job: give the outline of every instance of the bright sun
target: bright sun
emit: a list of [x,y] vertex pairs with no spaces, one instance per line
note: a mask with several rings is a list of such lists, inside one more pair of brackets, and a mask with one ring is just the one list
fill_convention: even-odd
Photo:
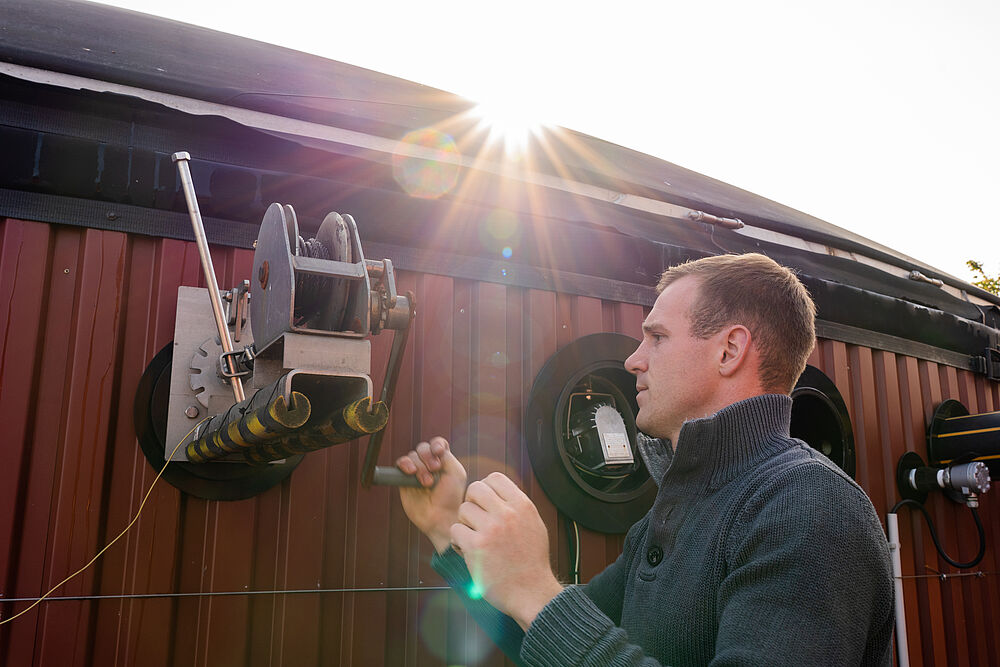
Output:
[[498,99],[482,102],[473,110],[473,114],[479,118],[481,125],[489,131],[490,142],[503,141],[507,153],[521,153],[527,146],[529,138],[540,130],[542,124],[515,96],[504,99]]

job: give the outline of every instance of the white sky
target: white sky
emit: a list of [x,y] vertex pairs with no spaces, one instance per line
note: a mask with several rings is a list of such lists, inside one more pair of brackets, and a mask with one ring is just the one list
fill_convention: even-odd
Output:
[[777,201],[866,236],[966,280],[972,279],[964,260],[979,259],[990,273],[1000,273],[1000,128],[1000,1],[988,0],[841,0],[835,3],[804,0],[666,0],[595,2],[444,0],[408,1],[238,0],[104,0],[114,4],[302,50],[440,88],[479,101],[515,100],[519,111],[650,154]]

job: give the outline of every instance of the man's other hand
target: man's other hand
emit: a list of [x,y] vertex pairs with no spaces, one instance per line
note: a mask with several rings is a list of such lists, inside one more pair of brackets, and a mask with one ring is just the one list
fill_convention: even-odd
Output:
[[549,560],[549,543],[547,530],[531,500],[505,475],[494,472],[481,481],[473,482],[466,491],[466,500],[459,509],[459,521],[451,528],[451,541],[462,551],[475,583],[479,586],[485,599],[501,611],[509,615],[526,630],[537,614],[562,588],[553,574]]

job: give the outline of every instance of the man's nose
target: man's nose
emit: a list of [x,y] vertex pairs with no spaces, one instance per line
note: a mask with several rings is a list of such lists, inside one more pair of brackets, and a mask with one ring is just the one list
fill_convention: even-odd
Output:
[[627,371],[633,374],[637,375],[645,370],[645,362],[642,354],[640,354],[642,350],[642,345],[641,342],[638,348],[624,361],[624,366]]

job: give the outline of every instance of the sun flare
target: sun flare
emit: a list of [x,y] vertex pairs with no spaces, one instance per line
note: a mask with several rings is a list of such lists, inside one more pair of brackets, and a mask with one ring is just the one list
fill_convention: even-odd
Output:
[[502,141],[508,153],[519,153],[525,150],[531,137],[539,132],[543,124],[523,103],[522,99],[511,97],[481,102],[473,111],[474,115],[480,119],[480,123],[489,133],[490,142]]

